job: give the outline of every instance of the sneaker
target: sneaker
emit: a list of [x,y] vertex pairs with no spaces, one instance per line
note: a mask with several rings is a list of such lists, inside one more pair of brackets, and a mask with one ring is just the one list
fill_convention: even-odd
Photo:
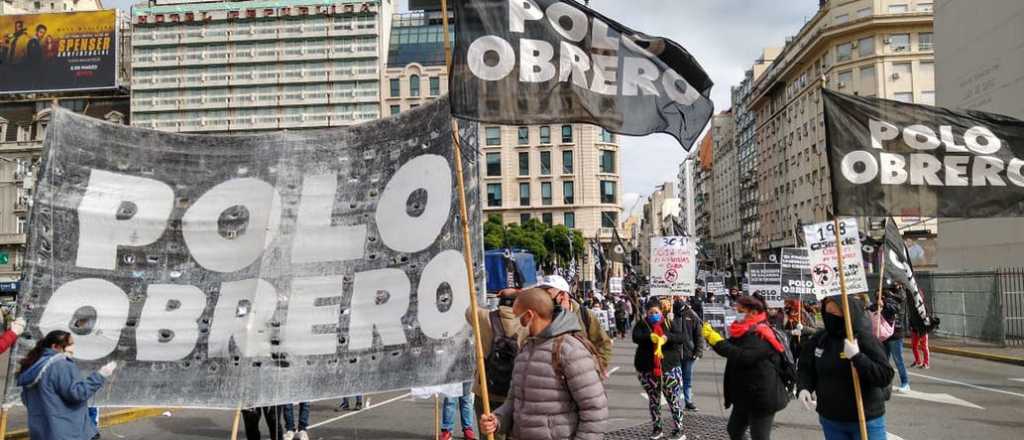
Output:
[[452,434],[451,432],[446,430],[442,430],[440,436],[440,440],[452,440]]
[[658,440],[664,438],[663,433],[661,429],[655,429],[649,437],[649,440]]
[[915,361],[915,362],[911,364],[908,368],[918,368],[921,364]]
[[687,435],[683,434],[682,430],[677,428],[667,437],[667,440],[686,440],[686,436]]
[[922,369],[926,370],[930,369],[930,365],[928,364],[925,364],[919,368]]
[[348,400],[344,401],[338,406],[335,409],[336,412],[345,411],[351,410],[348,401],[346,401]]
[[288,432],[285,432],[282,438],[284,440],[293,440],[295,437],[295,432],[291,431],[286,431]]
[[466,428],[463,430],[464,438],[466,440],[475,440],[477,439],[474,431],[472,428]]
[[903,394],[907,394],[910,390],[910,386],[908,385],[902,385],[895,388],[896,392]]
[[685,404],[685,409],[694,412],[699,412],[699,410],[694,403],[690,402]]
[[309,440],[309,438],[308,434],[306,430],[300,430],[297,434],[296,440]]

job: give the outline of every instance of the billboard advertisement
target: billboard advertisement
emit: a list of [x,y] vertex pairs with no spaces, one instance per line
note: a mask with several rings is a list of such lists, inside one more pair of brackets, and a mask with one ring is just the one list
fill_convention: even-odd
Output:
[[22,93],[79,90],[108,89],[116,87],[117,67],[117,22],[116,9],[84,12],[33,14],[0,16],[0,93]]

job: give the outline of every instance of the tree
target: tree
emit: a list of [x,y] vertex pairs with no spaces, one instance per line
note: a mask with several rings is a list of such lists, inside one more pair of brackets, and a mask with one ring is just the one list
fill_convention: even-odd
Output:
[[485,246],[486,250],[509,248],[522,249],[532,254],[539,266],[549,269],[559,265],[566,265],[576,255],[581,255],[584,250],[584,239],[579,230],[571,230],[563,225],[550,226],[535,219],[531,219],[521,225],[515,223],[503,226],[500,215],[490,215],[484,226],[484,234]]

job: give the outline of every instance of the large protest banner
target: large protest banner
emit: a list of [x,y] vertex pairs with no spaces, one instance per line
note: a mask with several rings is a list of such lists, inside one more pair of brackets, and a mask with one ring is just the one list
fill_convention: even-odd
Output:
[[1024,215],[1024,121],[1005,116],[975,111],[962,111],[838,93],[825,89],[823,93],[828,151],[834,203],[837,214],[855,216],[1012,217]]
[[[818,299],[841,294],[837,246],[834,221],[803,226],[808,252],[808,257],[815,294]],[[846,291],[850,294],[860,293],[869,291],[861,251],[861,244],[856,220],[849,218],[839,220],[839,229],[842,246]]]
[[780,254],[781,276],[782,296],[786,299],[802,299],[802,297],[810,297],[814,296],[814,283],[812,279],[810,265],[808,257],[808,252],[806,248],[782,248]]
[[[22,356],[49,330],[70,330],[76,339],[75,358],[86,371],[114,359],[122,365],[93,404],[111,406],[246,407],[315,400],[369,392],[466,381],[473,376],[471,333],[464,317],[469,297],[453,165],[454,156],[448,102],[443,99],[396,117],[347,128],[227,136],[171,134],[108,124],[61,110],[55,112],[45,139],[46,153],[32,210],[27,286],[21,305],[30,327],[16,350]],[[473,227],[481,225],[475,155],[471,155],[464,173]],[[463,142],[471,152],[476,148],[476,124],[463,124]],[[476,240],[474,257],[481,262],[481,241]],[[16,402],[17,389],[6,398]]]
[[782,308],[784,305],[781,286],[781,267],[779,263],[749,263],[747,266],[749,287],[751,295],[757,295],[765,299],[767,308]]
[[708,97],[713,84],[709,76],[687,50],[672,40],[647,35],[628,28],[574,1],[552,0],[475,0],[454,2],[456,47],[450,80],[453,113],[458,117],[490,123],[516,125],[551,123],[591,123],[616,133],[639,135],[661,132],[674,136],[686,150],[690,148],[713,114],[713,104]]
[[674,295],[693,296],[696,288],[696,250],[693,241],[687,237],[671,236],[673,237],[651,237],[651,274],[650,293],[654,296],[663,296]]

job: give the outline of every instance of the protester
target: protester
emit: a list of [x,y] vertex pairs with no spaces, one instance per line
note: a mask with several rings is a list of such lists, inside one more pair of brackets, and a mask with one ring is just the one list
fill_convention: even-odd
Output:
[[664,438],[661,414],[661,403],[663,395],[667,403],[674,422],[674,429],[668,438],[674,440],[683,439],[683,379],[681,347],[686,343],[682,320],[673,318],[671,299],[667,297],[662,300],[653,297],[647,304],[647,313],[644,322],[638,322],[632,330],[632,340],[637,345],[634,358],[634,364],[639,380],[647,395],[653,428],[650,440]]
[[608,414],[608,404],[602,380],[604,365],[591,343],[581,334],[582,330],[578,317],[574,313],[554,306],[549,293],[540,289],[530,289],[519,294],[514,306],[514,312],[522,326],[528,329],[529,338],[516,358],[511,390],[505,403],[492,413],[481,416],[481,432],[488,433],[502,432],[518,440],[544,439],[549,440],[598,440],[604,436]]
[[606,310],[604,310],[602,302],[595,302],[593,307],[591,311],[597,319],[600,324],[601,329],[607,333],[610,337],[614,337],[613,331],[610,325],[610,319],[608,315]]
[[26,408],[28,420],[29,437],[34,440],[90,440],[99,433],[88,415],[87,403],[113,373],[117,365],[114,361],[107,363],[96,372],[84,377],[72,358],[74,353],[74,339],[70,333],[60,330],[53,330],[42,339],[19,362],[20,367],[17,376],[17,384],[22,388],[21,399]]
[[728,341],[705,322],[703,329],[703,335],[711,347],[720,355],[727,359],[724,376],[724,396],[726,408],[733,407],[727,426],[728,433],[731,440],[743,440],[748,429],[752,440],[770,440],[771,427],[775,414],[787,406],[790,396],[780,376],[785,348],[768,325],[764,303],[751,296],[740,296],[734,305],[738,315],[735,322],[730,325]]
[[298,423],[296,423],[293,404],[282,405],[285,427],[285,432],[282,440],[309,440],[307,429],[309,424],[309,416],[310,408],[308,402],[302,402],[297,404],[299,408]]
[[885,402],[889,397],[894,371],[889,365],[883,345],[872,334],[871,324],[859,299],[849,297],[849,305],[855,340],[848,340],[840,301],[836,296],[823,300],[823,318],[824,329],[811,337],[804,345],[798,368],[798,398],[807,410],[817,411],[826,440],[851,440],[860,438],[859,422],[851,369],[851,363],[859,376],[864,413],[867,422],[868,440],[885,440],[887,436],[885,422]]
[[790,336],[790,347],[793,354],[798,357],[801,350],[801,342],[812,335],[817,331],[817,326],[813,316],[809,313],[807,309],[800,306],[799,300],[794,299],[790,299],[785,301],[783,330],[787,332]]
[[733,287],[729,289],[728,296],[725,303],[729,306],[734,306],[740,297],[742,296],[737,288]]
[[26,324],[24,318],[18,318],[11,322],[10,328],[5,331],[0,336],[0,353],[6,353],[16,342],[18,337],[23,333]]
[[696,362],[703,356],[704,340],[702,333],[703,320],[692,307],[690,302],[681,302],[674,310],[675,318],[681,322],[685,341],[680,348],[680,353],[682,361],[683,383],[683,390],[685,401],[685,409],[696,412],[698,408],[694,402],[692,390],[693,372]]
[[928,345],[928,335],[932,322],[932,318],[928,316],[923,297],[923,292],[915,293],[908,291],[907,298],[908,307],[907,314],[911,335],[912,349],[915,361],[911,366],[922,369],[930,369],[930,351]]
[[473,427],[474,414],[473,410],[474,400],[470,382],[464,382],[462,385],[462,394],[459,398],[444,397],[442,404],[442,411],[440,440],[451,440],[455,422],[455,413],[458,411],[463,432],[463,438],[466,440],[476,440],[476,436]]
[[[482,308],[477,309],[480,328],[481,339],[485,362],[485,370],[488,382],[488,396],[491,407],[496,408],[504,403],[510,388],[515,359],[528,336],[527,329],[522,327],[513,310],[514,303],[519,289],[503,289],[497,295],[499,302],[497,309],[492,311]],[[484,412],[482,399],[474,399],[475,413],[478,421]],[[474,380],[473,393],[478,396],[482,394],[478,380]],[[499,433],[495,435],[495,440],[504,440],[504,435]],[[467,322],[471,319],[470,309],[467,309]]]
[[896,283],[891,287],[884,290],[881,300],[881,317],[893,325],[893,334],[884,342],[889,360],[893,361],[900,379],[900,384],[896,391],[903,393],[910,391],[910,382],[903,356],[903,351],[905,332],[904,328],[905,314],[906,291],[902,283]]
[[688,298],[688,302],[692,310],[693,310],[702,322],[704,318],[703,305],[706,299],[706,295],[698,288],[695,295]]
[[284,427],[280,422],[281,414],[281,406],[267,406],[242,409],[241,414],[242,418],[247,440],[262,440],[259,425],[261,417],[265,420],[270,436],[271,440],[279,440],[283,439]]
[[620,302],[620,306],[616,308],[615,315],[615,323],[618,337],[621,339],[625,338],[627,326],[627,320],[626,311]]
[[596,316],[578,303],[570,298],[568,283],[560,275],[544,276],[535,287],[547,291],[552,299],[564,310],[571,311],[576,315],[585,336],[598,351],[604,365],[609,365],[611,362],[613,342],[601,326]]

